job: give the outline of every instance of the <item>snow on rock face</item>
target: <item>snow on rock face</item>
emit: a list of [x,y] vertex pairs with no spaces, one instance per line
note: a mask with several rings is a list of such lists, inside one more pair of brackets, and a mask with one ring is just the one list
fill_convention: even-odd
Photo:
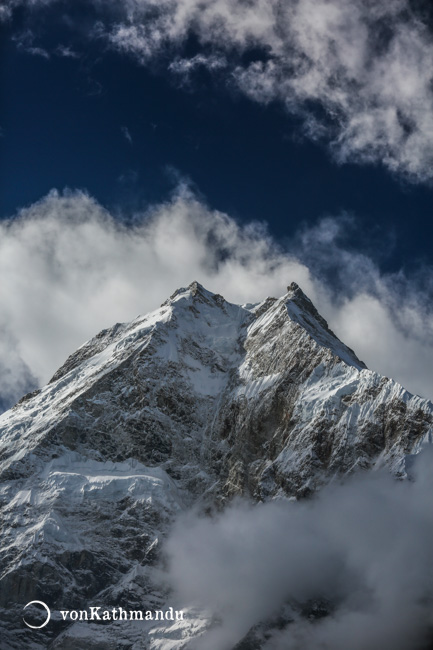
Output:
[[[298,286],[292,283],[284,297],[246,306],[233,305],[194,282],[187,288],[179,289],[159,309],[128,324],[119,324],[97,335],[68,358],[47,386],[28,396],[0,418],[0,523],[2,532],[0,554],[0,604],[5,611],[3,635],[6,648],[46,647],[47,632],[31,636],[14,628],[21,606],[33,599],[49,600],[56,607],[83,607],[90,603],[125,604],[145,609],[160,605],[165,596],[154,588],[148,569],[157,558],[160,542],[176,513],[194,503],[221,504],[237,493],[260,499],[308,495],[338,474],[385,465],[399,477],[405,477],[407,461],[433,433],[433,404],[406,392],[400,385],[369,370],[333,333]],[[74,635],[90,634],[91,626],[72,626],[71,631],[62,633],[60,623],[51,634],[60,634],[56,647],[74,647]],[[201,633],[206,626],[203,621],[187,632],[188,623],[173,626],[173,648],[182,648],[186,636]],[[152,647],[169,648],[154,629]],[[95,634],[93,647],[111,647],[99,644]],[[82,647],[92,647],[90,636]]]

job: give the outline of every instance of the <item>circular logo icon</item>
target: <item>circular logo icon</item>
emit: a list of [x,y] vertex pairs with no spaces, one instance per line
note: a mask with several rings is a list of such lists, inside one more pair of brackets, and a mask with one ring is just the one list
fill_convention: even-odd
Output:
[[51,616],[51,612],[48,606],[43,602],[38,600],[33,600],[35,601],[31,601],[25,605],[24,609],[32,605],[40,605],[46,610],[47,614],[46,620],[40,625],[32,625],[26,621],[24,617],[23,616],[23,620],[26,626],[32,629],[40,629],[46,626],[49,621]]

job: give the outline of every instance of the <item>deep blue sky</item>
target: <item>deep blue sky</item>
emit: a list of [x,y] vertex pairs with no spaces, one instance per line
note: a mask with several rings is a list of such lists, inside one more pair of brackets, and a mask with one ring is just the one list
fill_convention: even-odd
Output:
[[[356,215],[364,247],[368,241],[394,243],[387,256],[379,261],[384,268],[411,267],[419,261],[433,263],[432,236],[433,190],[425,186],[404,183],[379,166],[337,165],[324,147],[296,138],[298,123],[276,104],[265,106],[256,104],[227,86],[223,80],[202,72],[188,87],[183,87],[165,71],[163,62],[155,69],[144,68],[128,55],[106,51],[102,42],[82,40],[79,33],[61,25],[53,10],[53,30],[45,30],[37,45],[53,51],[60,42],[79,52],[78,59],[51,55],[49,59],[20,50],[13,38],[23,26],[22,16],[1,27],[1,91],[0,124],[4,133],[0,143],[0,217],[10,217],[21,207],[38,200],[52,188],[85,188],[107,208],[127,212],[166,199],[174,186],[177,173],[189,178],[211,207],[226,211],[241,221],[266,220],[272,233],[282,242],[304,223],[313,224],[323,215],[337,215],[345,211]],[[132,142],[125,137],[122,127],[128,128]],[[356,249],[358,242],[354,238],[351,243]]]

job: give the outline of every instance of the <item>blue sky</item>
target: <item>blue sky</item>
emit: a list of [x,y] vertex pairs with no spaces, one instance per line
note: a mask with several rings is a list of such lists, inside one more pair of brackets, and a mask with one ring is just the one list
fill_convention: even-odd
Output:
[[[6,315],[1,331],[16,343],[14,360],[4,357],[2,362],[17,379],[17,395],[30,382],[24,381],[20,363],[39,384],[72,349],[113,319],[121,320],[152,306],[184,281],[209,279],[215,290],[229,291],[228,298],[251,298],[254,261],[239,251],[249,237],[261,250],[262,274],[271,279],[259,289],[277,293],[284,282],[275,271],[282,258],[297,265],[300,277],[338,331],[371,364],[409,384],[418,373],[412,389],[422,392],[433,348],[430,302],[432,297],[433,99],[431,60],[433,40],[427,4],[393,0],[386,2],[327,0],[231,0],[110,0],[106,1],[7,0],[0,7],[1,54],[0,69],[0,215],[4,228],[3,273],[10,278],[2,297]],[[147,299],[130,278],[124,277],[125,295],[134,294],[127,308],[101,310],[104,316],[77,325],[69,337],[55,305],[46,310],[57,351],[46,366],[35,360],[46,342],[15,323],[28,312],[44,331],[41,302],[55,286],[74,314],[77,300],[87,301],[84,291],[73,299],[69,281],[78,268],[94,291],[103,286],[101,278],[118,273],[111,250],[124,250],[119,229],[100,259],[105,271],[93,276],[92,243],[83,228],[83,218],[107,234],[126,223],[131,237],[136,227],[148,229],[149,220],[164,213],[185,224],[180,240],[191,227],[196,247],[214,245],[216,214],[224,213],[232,238],[205,252],[194,267],[180,254],[177,267],[167,263],[142,271]],[[23,235],[31,219],[57,250],[56,273],[43,240],[37,250]],[[76,224],[68,239],[90,255],[76,267],[77,252],[58,248],[71,223]],[[240,264],[237,279],[208,271],[207,257],[218,270],[229,258]],[[32,291],[41,286],[41,299],[32,309],[20,274],[34,278]],[[196,214],[188,223],[174,213],[174,208]],[[385,342],[381,329],[393,326],[392,345]],[[393,359],[404,343],[403,359],[397,368]],[[240,268],[250,278],[242,287]],[[9,263],[11,249],[20,263]],[[433,394],[429,383],[423,394]],[[15,307],[20,300],[27,310]],[[107,303],[114,299],[107,289]]]

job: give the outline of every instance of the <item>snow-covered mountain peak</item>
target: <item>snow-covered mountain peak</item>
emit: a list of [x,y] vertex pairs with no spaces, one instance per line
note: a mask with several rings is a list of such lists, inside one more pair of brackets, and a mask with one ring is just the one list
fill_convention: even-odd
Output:
[[[17,613],[28,601],[49,599],[54,607],[77,605],[83,610],[89,602],[132,604],[161,602],[162,594],[151,594],[144,576],[147,565],[157,560],[160,543],[177,512],[195,503],[205,508],[222,505],[234,495],[246,495],[257,500],[306,496],[337,476],[356,470],[386,466],[402,479],[412,456],[433,436],[433,404],[407,393],[395,382],[367,369],[352,351],[338,339],[299,287],[292,283],[284,296],[248,305],[233,304],[195,282],[176,291],[160,308],[135,320],[105,329],[72,354],[47,385],[0,417],[0,522],[3,545],[0,550],[0,601],[11,620],[3,633],[11,649],[47,647],[44,639],[39,646],[14,638]],[[52,648],[95,648],[90,627],[79,631],[86,639],[77,646],[74,626],[58,638]],[[181,629],[171,649],[186,648],[185,634],[194,634]],[[117,631],[107,626],[103,632],[113,634],[113,649]],[[111,522],[113,534],[106,536],[107,521]]]
[[[287,287],[287,293],[279,299],[270,296],[261,302],[241,306],[227,302],[223,296],[211,292],[194,280],[187,288],[179,288],[162,306],[170,305],[175,308],[187,308],[195,312],[197,317],[204,317],[209,313],[209,309],[223,312],[219,315],[223,318],[233,319],[239,326],[252,321],[251,314],[256,322],[252,327],[255,331],[263,326],[267,331],[272,323],[272,329],[276,328],[279,335],[283,323],[281,319],[281,310],[294,323],[298,324],[320,347],[328,348],[334,355],[346,363],[359,369],[366,368],[365,364],[359,360],[354,351],[339,340],[329,327],[327,322],[319,313],[311,301],[294,281]],[[208,325],[216,324],[214,317],[211,324],[208,319]]]
[[226,302],[224,298],[218,294],[215,294],[207,289],[197,281],[193,281],[186,287],[179,288],[161,305],[172,305],[176,303],[180,300],[192,302],[200,302],[207,303],[210,305],[215,304],[221,306]]
[[294,281],[287,288],[287,293],[283,298],[290,318],[304,328],[315,341],[320,345],[329,349],[346,363],[354,366],[359,369],[366,369],[366,365],[357,357],[354,351],[343,343],[340,340],[329,327],[327,322],[319,313],[312,302]]

